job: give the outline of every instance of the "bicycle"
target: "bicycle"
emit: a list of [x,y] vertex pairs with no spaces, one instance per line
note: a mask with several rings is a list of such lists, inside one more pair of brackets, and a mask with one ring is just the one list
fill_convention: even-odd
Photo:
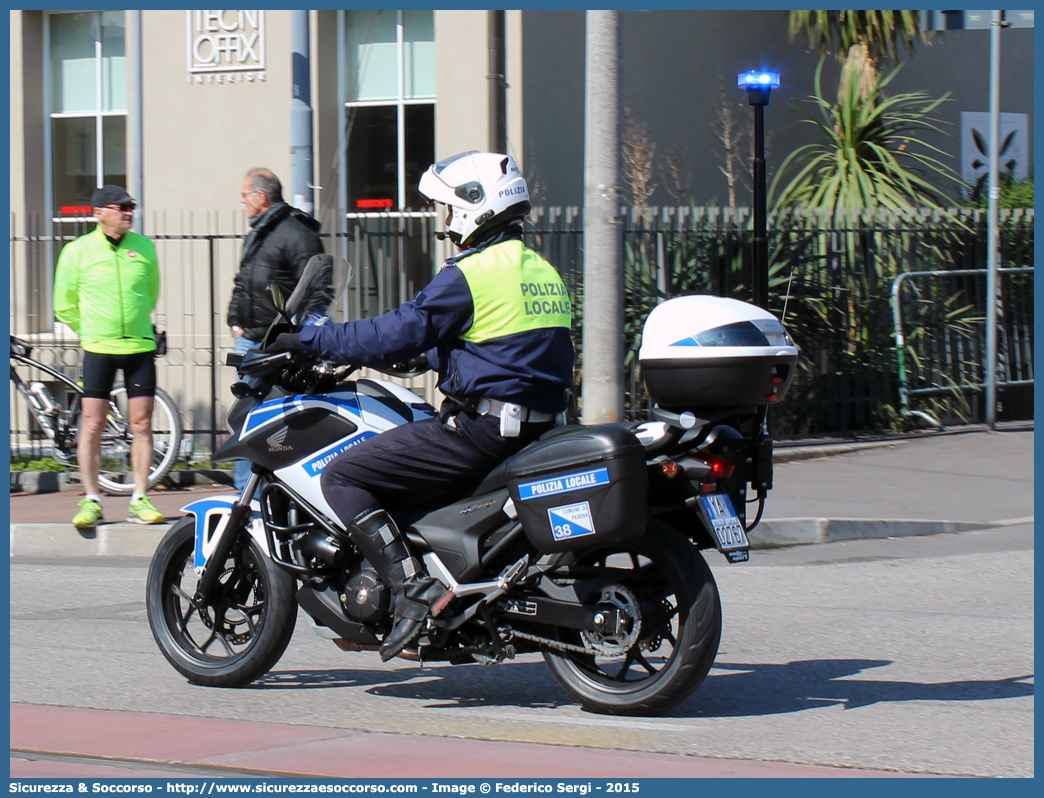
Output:
[[[10,339],[11,380],[16,392],[25,401],[32,416],[44,434],[54,445],[53,456],[61,464],[68,467],[75,466],[82,387],[59,371],[31,358],[33,345],[12,335]],[[110,406],[102,436],[102,456],[99,482],[103,491],[111,495],[130,495],[134,488],[130,456],[132,434],[128,420],[126,388],[118,381],[110,394]],[[147,486],[153,487],[171,472],[180,452],[183,430],[180,412],[169,395],[157,386],[152,422],[154,456]],[[16,371],[16,363],[38,370],[55,382],[61,391],[57,399],[51,395],[43,381],[33,379],[27,384]]]

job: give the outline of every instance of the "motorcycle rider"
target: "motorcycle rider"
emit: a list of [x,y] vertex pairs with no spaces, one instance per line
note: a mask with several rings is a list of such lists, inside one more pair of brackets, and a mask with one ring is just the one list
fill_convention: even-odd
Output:
[[436,418],[400,426],[348,449],[325,467],[321,480],[323,495],[348,529],[350,537],[394,594],[394,625],[381,644],[380,655],[386,662],[419,637],[429,616],[437,613],[450,596],[446,587],[426,573],[422,560],[410,554],[405,537],[382,506],[416,502],[427,492],[483,476],[552,427],[557,414],[565,410],[575,357],[570,337],[571,311],[566,287],[554,266],[522,242],[522,223],[530,208],[528,186],[512,156],[469,150],[431,165],[419,180],[420,194],[447,207],[446,234],[460,250],[446,261],[436,276],[414,299],[380,317],[312,327],[278,336],[269,351],[293,350],[356,366],[393,366],[427,353],[428,365],[439,373],[439,388],[447,397]]

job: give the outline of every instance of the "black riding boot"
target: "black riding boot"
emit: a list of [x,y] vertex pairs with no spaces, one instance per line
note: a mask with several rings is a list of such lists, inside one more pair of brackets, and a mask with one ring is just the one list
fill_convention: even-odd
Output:
[[410,555],[404,538],[393,520],[383,509],[364,512],[349,525],[349,533],[352,540],[375,569],[382,580],[391,587],[394,598],[394,626],[384,639],[379,651],[383,662],[393,658],[418,637],[432,608],[448,591],[440,582],[427,574],[421,560]]

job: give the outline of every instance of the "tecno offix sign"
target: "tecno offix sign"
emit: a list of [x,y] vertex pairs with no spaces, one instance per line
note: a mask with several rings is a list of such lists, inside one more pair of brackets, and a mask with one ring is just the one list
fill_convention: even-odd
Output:
[[[265,58],[264,10],[187,10],[187,49],[189,82],[193,82],[192,74],[197,74],[195,82],[202,82],[202,73],[248,72],[257,73],[260,80],[264,80]],[[242,78],[237,77],[236,82],[240,82]]]

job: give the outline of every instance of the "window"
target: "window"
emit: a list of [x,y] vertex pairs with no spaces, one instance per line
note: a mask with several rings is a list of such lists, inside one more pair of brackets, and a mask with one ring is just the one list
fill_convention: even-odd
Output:
[[429,204],[416,190],[421,173],[434,159],[435,60],[433,12],[429,10],[400,11],[345,11],[346,58],[345,127],[347,132],[348,208],[350,212],[419,208]]
[[126,137],[127,91],[124,11],[54,13],[49,15],[49,87],[53,213],[57,217],[83,216],[90,213],[90,196],[95,188],[111,183],[126,185]]

